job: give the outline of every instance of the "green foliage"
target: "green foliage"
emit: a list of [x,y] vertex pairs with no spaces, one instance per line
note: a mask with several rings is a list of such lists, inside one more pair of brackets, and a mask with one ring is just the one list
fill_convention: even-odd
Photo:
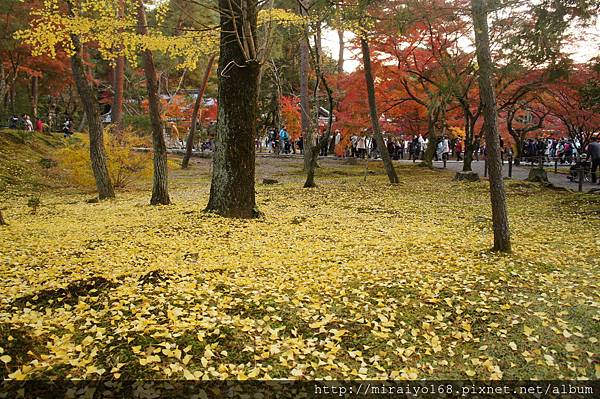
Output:
[[151,131],[151,121],[149,115],[140,114],[138,115],[131,115],[127,114],[123,116],[123,124],[128,127],[133,131],[139,134],[143,134],[143,133]]
[[528,9],[523,9],[523,5],[514,8],[514,1],[510,0],[499,1],[495,8],[509,10],[506,18],[500,19],[501,23],[507,28],[503,39],[497,37],[497,40],[502,40],[506,53],[509,57],[535,65],[547,63],[558,63],[565,58],[562,48],[565,40],[574,26],[583,27],[593,20],[600,9],[600,3],[595,0],[544,0],[536,2],[529,2],[525,5]]

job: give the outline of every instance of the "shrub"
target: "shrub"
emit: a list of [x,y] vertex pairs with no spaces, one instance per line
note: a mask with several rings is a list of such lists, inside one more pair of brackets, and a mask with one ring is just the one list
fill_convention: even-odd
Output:
[[[133,151],[134,147],[149,147],[146,142],[131,130],[127,129],[118,134],[106,130],[105,135],[105,145],[109,174],[113,183],[116,188],[124,188],[131,184],[134,180],[151,176],[152,172],[152,154],[148,152]],[[91,188],[95,188],[95,180],[92,172],[89,151],[89,139],[85,137],[81,142],[70,142],[67,147],[58,152],[57,157],[60,167],[66,170],[70,180],[75,184]]]
[[146,132],[150,132],[152,128],[150,118],[148,115],[143,114],[141,115],[125,115],[123,118],[123,125],[139,134],[145,134]]

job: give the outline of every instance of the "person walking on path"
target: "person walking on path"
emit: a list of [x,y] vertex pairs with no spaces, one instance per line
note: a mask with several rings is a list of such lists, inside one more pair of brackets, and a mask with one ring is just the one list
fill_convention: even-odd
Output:
[[357,143],[357,156],[361,159],[365,157],[366,153],[366,139],[364,135],[362,135],[358,138]]
[[442,160],[448,160],[449,155],[450,151],[450,143],[448,138],[444,136],[442,140]]
[[462,141],[458,138],[455,145],[455,149],[456,157],[457,161],[461,161],[463,160],[462,155],[463,148],[462,147]]
[[289,136],[285,126],[282,126],[279,135],[281,150],[282,153],[287,154],[288,152],[287,144],[289,139]]
[[591,175],[592,183],[597,183],[598,179],[597,178],[597,171],[600,165],[600,144],[598,136],[594,136],[591,143],[588,145],[587,152],[587,157],[588,161],[591,160]]

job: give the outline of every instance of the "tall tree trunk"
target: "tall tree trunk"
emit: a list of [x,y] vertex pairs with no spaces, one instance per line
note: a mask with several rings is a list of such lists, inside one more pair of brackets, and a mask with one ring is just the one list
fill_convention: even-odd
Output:
[[[319,25],[317,25],[314,40],[315,44],[314,51],[310,47],[310,40],[308,30],[306,28],[304,38],[310,57],[311,55],[316,76],[312,99],[315,113],[313,121],[315,127],[314,131],[319,131],[319,123],[320,105],[318,99],[320,84],[323,81],[328,92],[329,99],[332,104],[332,97],[326,81],[321,69],[321,30]],[[310,126],[309,141],[309,147],[305,149],[304,159],[307,178],[303,187],[308,188],[316,187],[315,178],[315,173],[317,166],[317,159],[323,149],[327,147],[327,143],[330,133],[330,129],[323,135],[317,139],[315,144],[315,139],[312,134],[314,130]],[[332,120],[330,115],[329,121]]]
[[374,80],[371,65],[369,44],[366,38],[363,36],[360,38],[362,51],[365,77],[367,88],[370,114],[374,136],[383,161],[388,178],[391,184],[397,184],[399,180],[393,165],[382,135],[379,124],[379,117],[376,102]]
[[256,42],[256,27],[257,13],[256,2],[249,0],[219,0],[219,8],[221,12],[220,54],[218,71],[219,81],[217,134],[213,159],[213,173],[211,185],[210,197],[206,210],[215,212],[225,217],[250,218],[259,216],[255,202],[255,140],[257,132],[256,122],[258,110],[258,81],[260,66],[255,57],[250,56],[246,50],[250,51]]
[[96,101],[96,97],[93,92],[90,84],[86,77],[85,69],[81,55],[81,44],[78,36],[70,35],[74,46],[74,53],[71,57],[71,64],[73,75],[79,95],[87,120],[89,128],[90,146],[90,155],[92,168],[95,178],[96,184],[100,199],[115,198],[115,192],[108,171],[103,138],[103,129],[98,108]]
[[342,74],[344,71],[344,31],[342,30],[338,30],[339,50],[338,55],[337,70],[338,74]]
[[123,95],[124,85],[125,63],[125,56],[119,56],[116,60],[114,71],[114,85],[113,89],[114,93],[113,102],[111,112],[111,121],[114,125],[117,131],[121,131],[123,126]]
[[13,78],[12,84],[10,86],[10,100],[11,110],[12,114],[16,114],[16,82]]
[[514,161],[514,165],[520,165],[520,164],[523,160],[522,161],[523,153],[523,145],[524,139],[519,135],[513,136],[514,140],[515,138],[515,155],[513,161]]
[[[123,127],[123,98],[125,74],[125,63],[126,61],[124,56],[119,56],[116,60],[114,71],[113,93],[114,91],[113,102],[111,112],[111,121],[114,125],[117,131],[120,132]],[[119,0],[117,18],[122,19],[125,15],[125,0]]]
[[312,188],[317,186],[315,180],[315,173],[317,166],[317,161],[320,151],[327,146],[331,136],[332,138],[331,132],[333,121],[333,92],[327,83],[323,76],[321,76],[321,80],[324,84],[328,99],[328,105],[329,112],[327,129],[325,134],[321,137],[316,145],[311,146],[310,159],[310,163],[307,172],[307,178],[303,187],[306,188]]
[[472,167],[473,155],[476,148],[476,143],[474,143],[474,136],[473,138],[474,130],[474,123],[472,123],[471,119],[465,111],[464,121],[465,119],[465,143],[464,141],[465,151],[463,165],[463,172],[472,172]]
[[33,76],[31,79],[31,99],[32,113],[33,117],[37,119],[38,117],[38,111],[39,89],[39,80],[37,76]]
[[433,168],[433,161],[435,154],[437,150],[437,134],[435,126],[437,117],[435,109],[428,109],[428,145],[423,158],[423,163],[429,168]]
[[0,99],[3,103],[2,105],[4,109],[6,108],[6,104],[7,90],[8,87],[6,83],[7,76],[6,75],[6,71],[5,67],[3,63],[0,63]]
[[493,68],[490,49],[487,16],[487,0],[471,0],[473,19],[474,24],[477,58],[479,66],[479,78],[480,94],[483,104],[484,124],[488,161],[490,190],[494,236],[494,251],[510,252],[511,245],[508,215],[502,172],[502,167],[497,119],[496,100],[492,80],[492,72]]
[[[166,205],[170,204],[170,200],[168,192],[168,179],[167,152],[163,134],[162,135],[160,112],[160,102],[158,90],[157,75],[151,50],[145,50],[143,54],[145,76],[149,102],[149,107],[152,131],[154,157],[153,158],[153,185],[151,201],[151,205]],[[144,4],[140,1],[138,9],[138,30],[141,35],[148,35],[146,15]]]
[[[328,100],[328,110],[329,112],[327,128],[325,133],[319,140],[316,146],[311,143],[310,152],[305,153],[305,160],[307,155],[310,156],[307,171],[307,178],[304,185],[304,188],[309,188],[316,187],[315,179],[315,173],[317,166],[317,161],[319,154],[322,149],[327,148],[331,136],[331,132],[333,121],[333,109],[334,105],[333,96],[333,91],[329,85],[324,75],[321,65],[321,49],[320,42],[321,38],[320,33],[320,29],[317,29],[317,36],[315,42],[314,63],[317,76],[314,92],[315,102],[319,107],[316,99],[318,92],[320,82],[322,82],[325,88]],[[317,127],[318,125],[318,109],[317,111]],[[308,37],[306,37],[307,45],[309,42]]]
[[[301,128],[303,137],[304,159],[304,167],[305,171],[309,170],[311,162],[311,151],[314,146],[313,133],[311,125],[311,117],[310,104],[308,88],[310,61],[309,43],[307,39],[308,35],[308,27],[306,27],[305,31],[300,43],[300,95],[301,117]],[[302,6],[299,11],[302,16],[306,16],[306,12]],[[306,0],[300,0],[303,5],[306,5]]]
[[194,105],[190,130],[186,142],[186,152],[182,161],[182,169],[187,169],[189,166],[189,162],[192,155],[192,152],[195,139],[196,127],[199,116],[201,116],[200,109],[210,74],[211,73],[216,55],[214,54],[210,56],[201,85],[199,89],[199,93]]
[[[89,127],[90,149],[90,154],[92,170],[94,175],[99,196],[101,200],[115,197],[114,187],[110,178],[108,171],[103,138],[103,130],[98,107],[91,85],[86,76],[86,72],[82,57],[82,43],[77,35],[72,34],[71,38],[73,45],[73,54],[71,57],[71,65],[73,76],[82,105],[87,118]],[[73,6],[72,2],[68,0],[67,4],[70,16],[74,16]]]

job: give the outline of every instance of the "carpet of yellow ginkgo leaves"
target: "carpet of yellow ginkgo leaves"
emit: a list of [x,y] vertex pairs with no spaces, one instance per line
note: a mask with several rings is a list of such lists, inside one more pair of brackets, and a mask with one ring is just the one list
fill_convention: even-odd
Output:
[[282,185],[257,185],[257,201],[265,218],[249,221],[229,220],[201,212],[208,199],[208,181],[191,173],[177,173],[171,188],[174,206],[150,207],[148,191],[122,192],[114,202],[86,203],[87,195],[59,192],[42,194],[37,215],[30,214],[26,196],[6,202],[5,217],[11,225],[0,228],[0,376],[11,378],[161,378],[206,379],[229,378],[368,379],[467,378],[491,379],[548,378],[599,378],[600,292],[600,223],[597,197],[554,191],[523,183],[507,183],[514,254],[501,255],[490,252],[489,202],[485,183],[457,183],[447,174],[406,167],[399,170],[402,182],[397,186],[389,186],[379,168],[363,182],[362,167],[339,166],[333,171],[321,167],[318,189],[301,189],[300,161],[292,175],[281,173]]

